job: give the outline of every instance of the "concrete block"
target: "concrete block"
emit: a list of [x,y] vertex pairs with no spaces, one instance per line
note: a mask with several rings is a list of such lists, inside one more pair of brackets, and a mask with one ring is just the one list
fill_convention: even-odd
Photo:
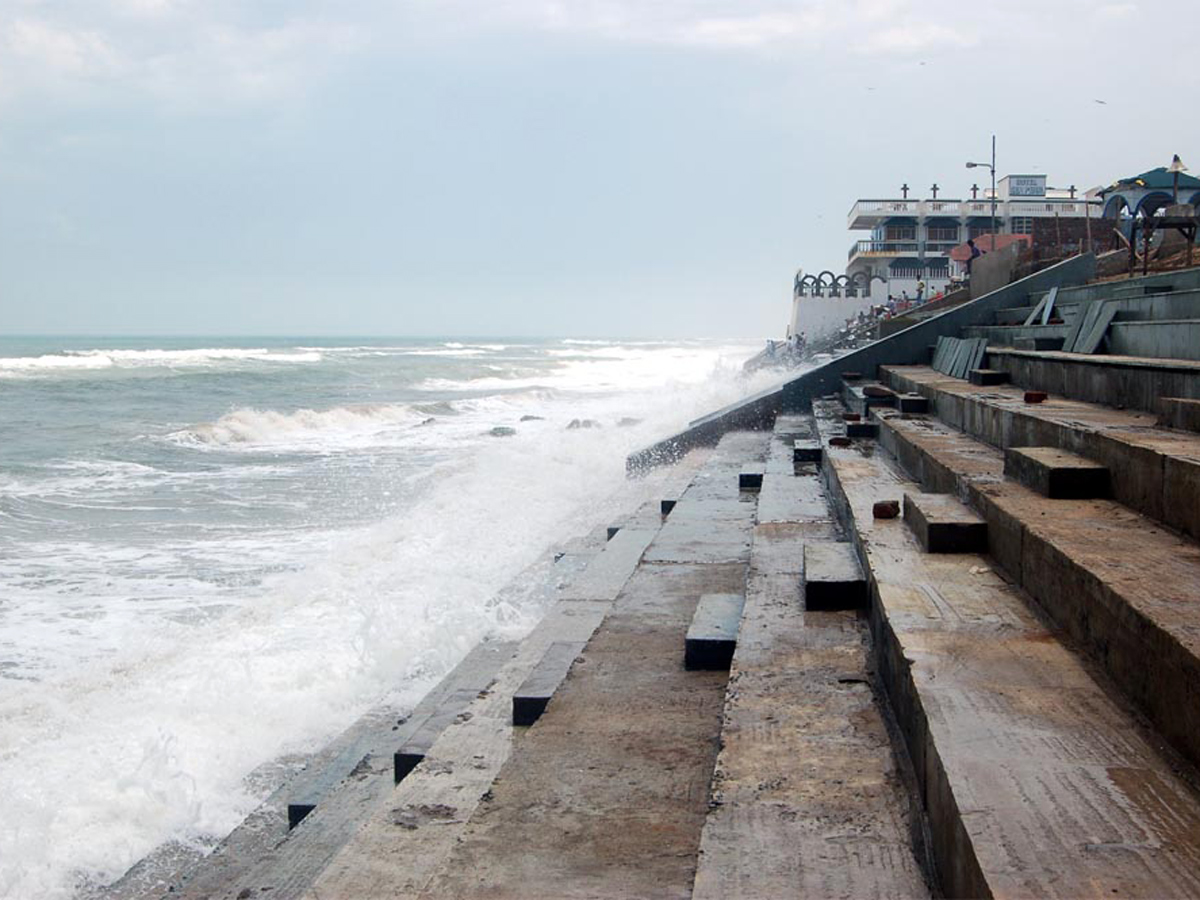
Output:
[[820,442],[816,440],[796,440],[793,445],[793,459],[795,463],[821,462],[822,450]]
[[606,540],[612,540],[612,538],[616,536],[616,534],[620,532],[621,528],[620,526],[608,526],[606,534]]
[[1067,451],[1051,447],[1009,447],[1005,453],[1005,475],[1047,497],[1054,499],[1088,499],[1108,496],[1110,491],[1109,471],[1107,467]]
[[988,534],[986,522],[950,494],[906,493],[904,497],[904,519],[927,553],[986,553],[988,548]]
[[553,642],[546,650],[541,659],[512,698],[512,720],[514,726],[531,726],[541,716],[558,687],[566,677],[573,663],[586,646],[584,642]]
[[868,438],[873,439],[878,437],[879,427],[876,422],[848,422],[846,426],[846,432],[848,437],[853,438]]
[[1157,423],[1160,427],[1165,427],[1200,432],[1200,400],[1183,398],[1167,397],[1160,397],[1158,403],[1159,417]]
[[929,402],[927,398],[919,394],[911,393],[897,395],[898,408],[901,413],[910,414],[925,414],[929,412]]
[[665,499],[660,501],[660,509],[661,515],[666,516],[671,513],[677,503],[677,500],[671,499]]
[[1005,384],[1009,379],[1008,373],[1002,371],[990,369],[972,369],[969,373],[969,383],[982,386]]
[[744,491],[757,491],[761,490],[763,479],[763,473],[759,472],[747,472],[739,474],[739,490]]
[[862,379],[862,373],[857,371],[843,371],[841,374],[841,378],[845,381],[857,381]]
[[810,610],[836,610],[865,609],[868,603],[867,584],[855,548],[849,543],[813,543],[804,544],[804,557],[806,608]]
[[685,642],[685,668],[690,671],[705,670],[728,670],[734,654],[744,603],[744,596],[736,594],[705,594],[700,597]]

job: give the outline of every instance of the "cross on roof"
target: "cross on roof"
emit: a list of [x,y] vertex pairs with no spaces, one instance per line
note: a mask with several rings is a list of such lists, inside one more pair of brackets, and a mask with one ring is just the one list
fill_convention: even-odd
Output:
[[901,188],[903,199],[907,199],[908,193],[910,189],[906,182],[904,183]]
[[931,190],[933,199],[936,199],[939,190],[939,186],[936,182],[931,186]]
[[977,199],[977,195],[980,187],[976,184],[971,185],[971,190],[972,200]]

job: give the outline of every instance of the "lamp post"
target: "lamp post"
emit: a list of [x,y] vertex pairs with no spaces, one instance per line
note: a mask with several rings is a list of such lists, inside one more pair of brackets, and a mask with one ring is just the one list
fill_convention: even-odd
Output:
[[988,167],[991,175],[991,224],[990,228],[993,239],[992,249],[996,248],[996,188],[995,184],[996,162],[995,158],[996,150],[996,139],[994,134],[992,137],[991,163],[967,162],[965,168]]
[[1182,162],[1178,154],[1175,154],[1172,162],[1167,170],[1173,174],[1173,204],[1178,204],[1178,188],[1179,176],[1181,172],[1187,171],[1187,167]]

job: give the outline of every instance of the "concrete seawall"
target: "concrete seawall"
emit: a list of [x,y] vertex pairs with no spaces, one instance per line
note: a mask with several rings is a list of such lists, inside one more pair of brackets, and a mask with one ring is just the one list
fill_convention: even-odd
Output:
[[878,366],[927,362],[930,347],[939,337],[957,335],[963,327],[987,323],[998,309],[1021,305],[1031,292],[1084,283],[1095,274],[1095,256],[1083,254],[1036,273],[972,301],[925,320],[909,328],[845,355],[817,368],[692,422],[687,429],[627,457],[627,469],[631,474],[676,460],[695,447],[714,445],[722,435],[731,430],[768,428],[778,413],[805,411],[813,399],[840,388],[842,372],[852,370],[873,377]]

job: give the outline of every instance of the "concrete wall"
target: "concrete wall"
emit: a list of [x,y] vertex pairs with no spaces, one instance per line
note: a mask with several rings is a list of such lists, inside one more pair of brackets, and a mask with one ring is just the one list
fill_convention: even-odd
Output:
[[714,445],[727,430],[768,428],[779,412],[802,412],[809,408],[812,398],[837,391],[841,386],[841,372],[853,370],[873,378],[879,365],[924,363],[928,361],[930,347],[939,336],[955,336],[966,326],[990,322],[997,309],[1024,305],[1030,292],[1083,283],[1093,276],[1095,265],[1095,256],[1086,253],[1050,267],[980,298],[927,319],[901,332],[849,353],[813,370],[695,421],[685,430],[627,457],[627,470],[632,472],[674,461],[694,447]]
[[1017,242],[984,254],[973,261],[970,279],[971,298],[980,298],[1005,286],[1011,281],[1024,249],[1023,243]]

